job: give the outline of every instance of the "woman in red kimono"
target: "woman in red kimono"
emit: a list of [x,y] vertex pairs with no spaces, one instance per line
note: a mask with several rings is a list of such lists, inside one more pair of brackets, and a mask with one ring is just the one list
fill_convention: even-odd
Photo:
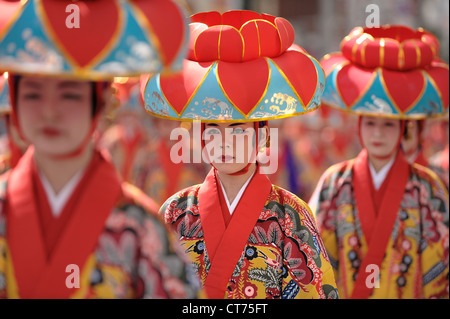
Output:
[[[430,115],[437,115],[448,113],[448,66],[432,64],[436,38],[422,29],[416,30],[401,26],[388,26],[378,28],[355,28],[341,43],[342,52],[325,56],[322,63],[327,74],[327,81],[323,101],[327,104],[336,108],[358,114],[359,137],[363,149],[356,158],[333,165],[323,174],[309,203],[316,217],[319,229],[334,269],[340,296],[344,298],[449,298],[448,264],[449,230],[449,204],[448,193],[443,184],[431,170],[420,165],[408,163],[401,146],[407,120],[425,118]],[[415,56],[417,50],[409,50],[411,46],[421,50],[421,56]],[[398,62],[398,56],[403,56],[404,60]]]
[[[36,34],[35,42],[45,43],[51,25],[42,23],[43,15],[50,21],[60,16],[59,5],[68,5],[71,1],[50,2],[55,5],[36,12],[34,0],[17,4],[21,14],[11,23],[0,41],[0,64],[8,61],[11,73],[9,79],[12,108],[12,119],[18,128],[20,136],[31,144],[16,166],[1,177],[0,192],[0,298],[192,298],[196,296],[195,277],[190,275],[189,267],[176,239],[157,215],[157,206],[138,189],[126,183],[121,183],[112,164],[95,147],[92,138],[98,120],[111,97],[109,83],[104,81],[90,81],[84,79],[111,78],[117,70],[108,66],[100,67],[104,62],[98,52],[94,63],[82,70],[84,80],[80,78],[80,65],[69,68],[90,49],[83,45],[92,38],[99,42],[105,28],[89,28],[89,38],[73,39],[82,52],[73,48],[62,53],[48,41],[48,54],[58,54],[49,60],[33,59],[31,54],[25,62],[20,59],[29,52],[25,51],[18,56],[14,50],[4,50],[12,40],[20,43],[21,35],[31,29]],[[88,25],[94,21],[103,21],[100,13],[126,9],[116,1],[101,2],[99,13],[98,1],[83,2],[86,10],[82,20]],[[180,16],[176,5],[167,15]],[[134,72],[133,68],[121,68],[122,72]],[[33,75],[21,68],[25,63]],[[119,49],[120,43],[108,49]],[[168,26],[172,33],[180,31]],[[124,35],[132,30],[122,29]],[[55,63],[64,60],[62,65]]]
[[270,143],[272,152],[276,152],[276,134],[268,129],[267,119],[281,118],[311,111],[319,107],[324,75],[318,63],[298,46],[293,45],[294,35],[292,26],[284,19],[248,11],[229,11],[222,15],[217,12],[200,13],[192,16],[191,33],[195,40],[190,42],[191,46],[181,75],[172,77],[155,74],[142,79],[146,109],[154,115],[175,120],[200,120],[204,158],[213,166],[203,183],[180,191],[168,199],[160,210],[166,221],[177,233],[209,298],[251,299],[258,298],[337,298],[333,273],[321,239],[317,232],[314,219],[306,203],[293,194],[272,184],[260,170],[263,160],[258,158]]

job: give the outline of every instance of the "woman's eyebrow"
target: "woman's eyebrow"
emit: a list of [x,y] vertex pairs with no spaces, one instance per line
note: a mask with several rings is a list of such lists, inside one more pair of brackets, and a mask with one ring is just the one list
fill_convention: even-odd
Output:
[[246,123],[233,123],[229,125],[229,127],[240,126],[238,125],[243,125]]
[[30,80],[26,80],[28,81],[23,81],[22,85],[25,87],[29,88],[40,89],[42,85],[38,82],[37,82]]

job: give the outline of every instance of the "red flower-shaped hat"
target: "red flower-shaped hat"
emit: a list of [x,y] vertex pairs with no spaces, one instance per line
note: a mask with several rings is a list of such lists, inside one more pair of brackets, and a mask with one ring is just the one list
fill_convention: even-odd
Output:
[[173,0],[25,0],[0,0],[0,70],[14,73],[48,75],[93,79],[110,79],[115,76],[138,76],[143,73],[156,72],[175,72],[180,70],[187,51],[187,46],[189,39],[188,20],[183,10]]
[[448,113],[449,99],[448,87],[449,83],[449,67],[438,58],[439,42],[432,34],[420,28],[416,30],[403,26],[387,26],[376,28],[355,28],[341,41],[341,52],[327,55],[320,61],[327,75],[327,80],[322,102],[330,106],[361,115],[369,115],[405,119],[418,119],[436,116],[442,116]]
[[214,122],[256,121],[287,117],[311,111],[319,107],[325,79],[324,73],[319,63],[304,50],[294,43],[294,31],[292,25],[285,19],[249,11],[229,11],[222,14],[215,12],[208,12],[196,14],[191,17],[190,29],[191,33],[187,59],[185,59],[182,73],[171,76],[156,74],[141,77],[141,89],[145,102],[145,109],[153,115],[178,120],[198,120]]

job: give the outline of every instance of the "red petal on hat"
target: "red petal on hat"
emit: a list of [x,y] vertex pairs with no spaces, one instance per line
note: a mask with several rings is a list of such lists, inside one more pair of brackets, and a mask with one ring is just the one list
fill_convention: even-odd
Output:
[[269,22],[264,20],[253,20],[244,24],[240,30],[244,40],[244,61],[255,59],[262,56],[267,57],[275,57],[279,55],[281,44],[278,32],[275,26]]
[[301,99],[302,106],[307,106],[314,96],[318,83],[317,71],[314,64],[306,54],[300,52],[289,50],[280,56],[273,59],[275,63],[284,74],[294,90]]
[[384,40],[384,45],[383,60],[382,65],[385,67],[398,70],[400,66],[399,65],[399,60],[400,46],[398,42],[394,40],[387,38],[385,39]]
[[449,105],[449,68],[447,64],[439,62],[433,62],[431,67],[425,69],[425,70],[429,76],[433,81],[435,86],[439,91],[442,101],[444,109],[448,111]]
[[365,47],[365,62],[364,66],[370,68],[372,68],[383,65],[383,50],[380,44],[380,39],[376,39],[372,41],[368,41],[367,45]]
[[242,61],[244,46],[243,39],[240,33],[236,28],[230,26],[224,25],[221,30],[219,48],[219,59],[223,61],[232,62],[240,62]]
[[336,53],[331,53],[324,56],[320,62],[320,64],[324,70],[326,76],[328,76],[330,72],[334,69],[335,66],[344,62],[348,61],[346,57],[344,57],[341,53],[335,52]]
[[280,51],[279,54],[280,54],[287,50],[294,42],[295,37],[295,33],[293,28],[291,24],[286,20],[283,18],[276,18],[274,21],[277,29],[278,29],[279,36],[281,41]]
[[210,69],[212,62],[199,63],[187,60],[184,60],[183,70],[182,73],[171,75],[160,75],[160,84],[161,90],[169,103],[178,114],[181,114],[187,104],[198,88],[202,83],[207,74]]
[[162,57],[164,65],[170,65],[177,56],[184,41],[184,37],[188,30],[185,30],[184,18],[178,6],[173,1],[161,0],[154,0],[150,1],[146,0],[131,0],[141,11],[146,17],[151,28],[150,32],[153,31],[158,39],[160,47],[159,48],[162,53]]
[[261,19],[261,15],[257,13],[252,11],[242,10],[234,10],[232,11],[228,11],[222,14],[222,24],[225,25],[229,25],[234,27],[239,30],[246,21],[257,19]]
[[[117,40],[119,23],[119,10],[118,5],[115,1],[105,0],[76,2],[80,15],[80,28],[68,28],[66,24],[67,17],[70,21],[70,12],[66,13],[67,1],[42,0],[42,5],[44,9],[44,20],[51,30],[49,34],[53,34],[57,46],[64,52],[80,67],[84,67],[90,63],[101,54],[107,54],[105,48]],[[95,32],[95,38],[92,34],[94,29],[99,29],[103,32]]]
[[218,78],[225,94],[230,100],[241,112],[247,116],[260,101],[264,94],[268,85],[269,77],[269,67],[268,62],[263,58],[254,60],[243,63],[232,63],[220,61],[217,68]]
[[211,11],[209,12],[202,12],[195,14],[191,16],[191,22],[195,22],[202,23],[210,27],[213,26],[222,24],[222,17],[220,13],[216,11]]
[[202,32],[208,28],[206,24],[200,23],[195,23],[190,23],[189,26],[190,30],[190,34],[188,50],[187,58],[191,60],[196,60],[195,53],[195,45],[197,38],[201,32]]
[[[351,107],[367,90],[371,84],[376,75],[376,70],[372,69],[361,68],[355,65],[351,64],[346,64],[348,65],[343,65],[341,69],[338,73],[336,79],[336,85],[340,95],[343,101],[347,107]],[[356,81],[353,79],[359,79]]]
[[414,70],[401,72],[384,69],[381,69],[382,82],[384,81],[385,85],[385,89],[401,112],[405,112],[422,94],[425,87],[425,79],[421,71],[422,70]]
[[4,30],[8,25],[13,18],[16,17],[16,14],[21,6],[21,1],[2,1],[1,5],[0,22],[0,38],[3,33]]
[[219,47],[220,35],[222,26],[214,26],[205,30],[198,35],[195,41],[194,48],[194,55],[196,61],[213,61],[219,59]]

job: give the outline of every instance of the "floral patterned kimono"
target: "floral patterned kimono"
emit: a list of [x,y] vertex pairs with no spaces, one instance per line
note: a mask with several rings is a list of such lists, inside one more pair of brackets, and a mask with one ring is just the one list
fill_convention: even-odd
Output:
[[330,167],[323,175],[309,204],[316,217],[319,230],[334,269],[340,297],[345,298],[449,298],[449,292],[449,203],[448,194],[443,184],[432,171],[417,164],[409,165],[400,151],[386,178],[378,191],[374,190],[372,179],[369,169],[367,151],[363,150],[356,158]]
[[[139,190],[129,184],[119,182],[114,168],[99,152],[95,152],[92,160],[58,218],[53,217],[33,156],[34,148],[30,147],[14,169],[3,175],[0,185],[0,298],[174,298],[192,298],[196,296],[196,287],[186,281],[189,274],[185,256],[172,233],[155,213],[155,204]],[[196,280],[193,274],[191,279]]]
[[228,211],[224,195],[218,183],[217,171],[213,168],[205,179],[204,183],[184,189],[168,199],[161,209],[166,222],[177,232],[185,252],[189,255],[195,270],[203,285],[208,298],[250,299],[256,298],[338,298],[333,272],[328,257],[316,228],[314,219],[307,205],[297,197],[281,188],[272,185],[267,177],[257,171],[251,179],[232,215]]

